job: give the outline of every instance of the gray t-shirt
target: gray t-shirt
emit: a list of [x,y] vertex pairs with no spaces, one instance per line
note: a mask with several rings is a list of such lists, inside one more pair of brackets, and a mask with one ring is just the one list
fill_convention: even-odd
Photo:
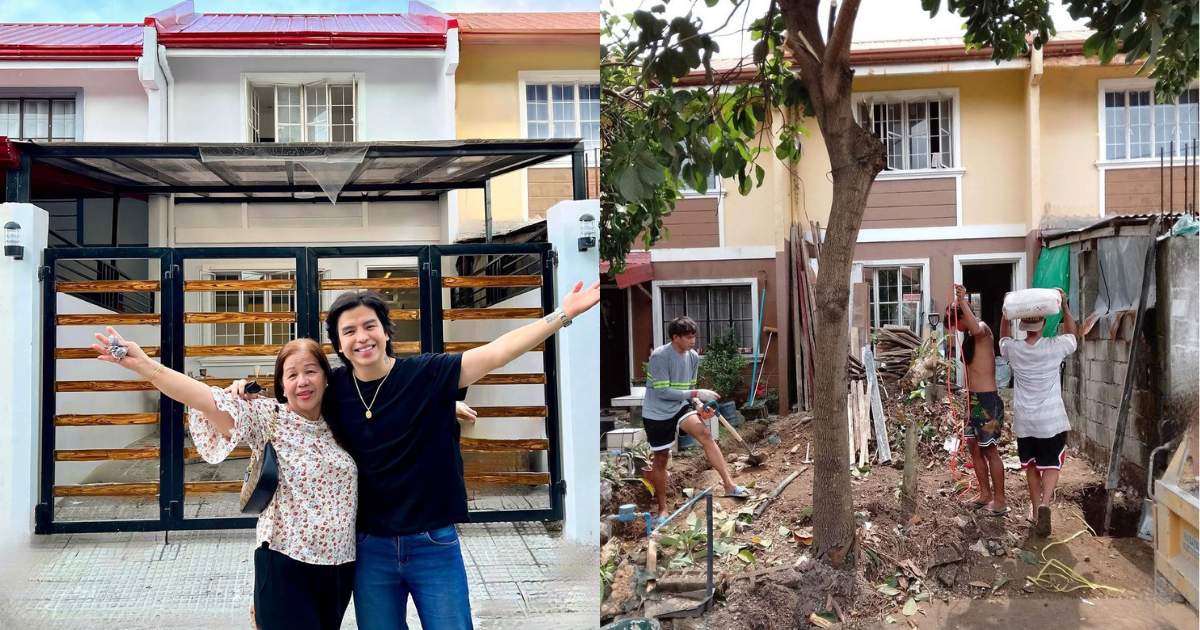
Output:
[[696,388],[699,360],[699,354],[693,350],[682,353],[677,352],[671,344],[667,344],[654,350],[650,357],[648,369],[646,391],[643,402],[642,416],[647,419],[656,420],[670,420],[683,406],[690,404],[690,391]]
[[1039,339],[1034,345],[1007,337],[1000,339],[1000,355],[1008,361],[1013,377],[1013,430],[1017,437],[1050,438],[1071,428],[1062,398],[1060,370],[1063,360],[1077,350],[1077,340],[1073,335],[1065,334]]

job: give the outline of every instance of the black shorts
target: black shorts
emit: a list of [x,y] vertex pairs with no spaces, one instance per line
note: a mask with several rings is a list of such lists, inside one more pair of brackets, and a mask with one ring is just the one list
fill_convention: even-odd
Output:
[[652,451],[657,451],[669,449],[675,443],[677,436],[683,435],[680,427],[682,420],[691,415],[699,413],[689,404],[682,407],[671,419],[663,420],[658,420],[643,418],[644,427]]
[[1023,468],[1036,467],[1037,470],[1060,470],[1065,460],[1065,452],[1067,432],[1065,431],[1049,438],[1017,437],[1018,456]]
[[994,446],[998,444],[1002,431],[1004,415],[1004,403],[996,391],[990,392],[970,392],[969,397],[969,416],[964,433],[965,439],[976,439],[980,447]]

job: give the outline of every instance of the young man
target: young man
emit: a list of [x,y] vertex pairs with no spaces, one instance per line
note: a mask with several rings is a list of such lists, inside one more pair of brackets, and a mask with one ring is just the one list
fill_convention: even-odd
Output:
[[1020,320],[1019,329],[1027,333],[1026,340],[1020,341],[1010,338],[1010,321],[1002,320],[1001,328],[1000,353],[1009,363],[1013,375],[1014,391],[1014,431],[1017,437],[1018,455],[1026,474],[1031,504],[1029,519],[1038,536],[1045,537],[1051,534],[1051,501],[1065,457],[1066,439],[1070,426],[1062,399],[1060,368],[1064,359],[1077,350],[1076,323],[1067,306],[1066,294],[1060,291],[1065,334],[1049,338],[1042,336],[1045,318],[1029,318]]
[[667,332],[672,342],[654,350],[649,360],[646,391],[642,412],[645,430],[653,453],[652,470],[646,474],[654,487],[658,508],[658,515],[652,519],[652,525],[658,527],[669,515],[666,498],[667,480],[666,468],[670,457],[670,449],[679,434],[685,433],[699,441],[711,466],[718,472],[724,484],[726,496],[744,498],[750,496],[747,490],[735,484],[729,474],[723,454],[707,427],[698,417],[703,403],[718,400],[719,396],[714,391],[696,388],[700,357],[694,349],[697,327],[696,323],[688,317],[680,317],[669,323]]
[[979,495],[969,503],[985,516],[1003,516],[1009,512],[1005,496],[1003,464],[998,449],[1004,418],[1004,405],[997,391],[992,330],[972,313],[965,287],[955,284],[956,303],[949,308],[947,323],[956,323],[958,331],[964,333],[962,348],[963,360],[966,366],[969,388],[967,424],[965,428],[965,437],[979,486]]
[[386,301],[375,291],[344,292],[332,304],[326,319],[327,334],[342,366],[334,370],[323,412],[336,438],[357,462],[359,472],[359,500],[354,598],[358,627],[364,630],[407,628],[406,611],[410,594],[425,630],[462,630],[472,628],[467,578],[454,524],[469,521],[455,401],[463,400],[468,386],[527,352],[599,302],[599,282],[583,291],[580,281],[553,314],[504,335],[486,345],[458,354],[421,354],[397,361],[392,345],[393,328]]

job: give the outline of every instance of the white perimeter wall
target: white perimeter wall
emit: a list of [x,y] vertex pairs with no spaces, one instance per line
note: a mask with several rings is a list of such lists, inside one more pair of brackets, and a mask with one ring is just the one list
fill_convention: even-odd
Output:
[[454,104],[446,101],[445,83],[454,79],[444,75],[442,58],[348,57],[250,57],[232,58],[171,56],[167,59],[176,85],[172,105],[170,139],[177,142],[247,142],[246,121],[247,106],[243,88],[243,74],[312,73],[315,79],[322,75],[355,73],[358,77],[358,140],[422,140],[455,138],[454,120],[445,113]]
[[[145,142],[148,138],[148,98],[137,76],[136,62],[131,62],[93,63],[87,68],[60,69],[43,66],[40,62],[0,62],[0,91],[7,95],[27,90],[34,96],[44,94],[38,89],[63,88],[82,88],[82,110],[77,109],[77,124],[82,124],[81,142]],[[70,62],[48,62],[62,67]]]

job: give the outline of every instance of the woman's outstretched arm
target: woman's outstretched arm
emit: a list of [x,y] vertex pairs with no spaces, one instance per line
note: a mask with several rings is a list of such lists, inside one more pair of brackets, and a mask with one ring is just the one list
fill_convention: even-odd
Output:
[[92,349],[97,352],[99,360],[115,364],[134,372],[144,379],[149,381],[161,392],[171,398],[203,413],[209,420],[223,435],[228,436],[234,427],[233,417],[227,413],[218,409],[209,386],[203,383],[155,362],[135,343],[124,340],[114,328],[108,326],[106,331],[126,347],[126,356],[120,359],[113,357],[109,345],[109,339],[100,333],[95,334],[99,343],[92,345]]

